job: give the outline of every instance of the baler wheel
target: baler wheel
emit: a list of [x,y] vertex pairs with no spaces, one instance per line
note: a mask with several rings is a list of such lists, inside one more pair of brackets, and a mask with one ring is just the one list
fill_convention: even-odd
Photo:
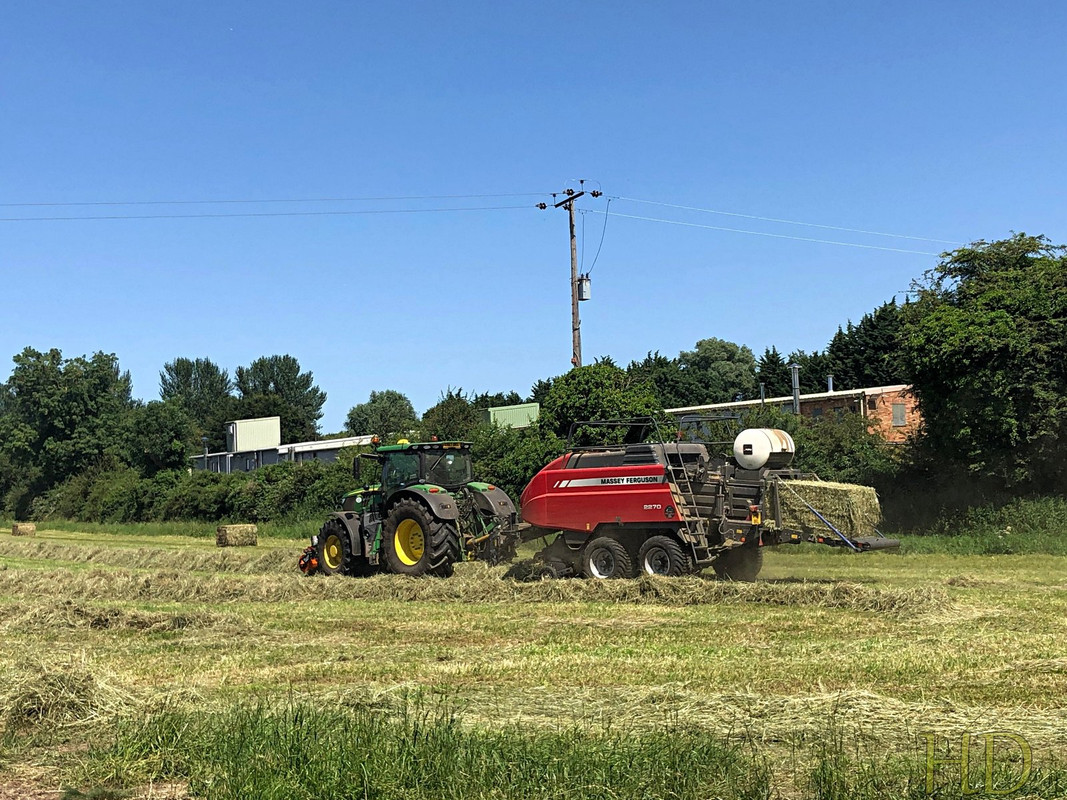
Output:
[[582,571],[585,576],[598,579],[612,579],[633,577],[634,573],[632,561],[628,552],[621,542],[611,537],[603,536],[595,539],[587,545],[582,556]]
[[685,552],[680,543],[671,537],[663,535],[658,535],[649,538],[641,545],[638,562],[640,571],[649,575],[658,575],[674,577],[686,574],[692,571],[692,560]]
[[763,562],[763,548],[748,545],[733,548],[721,554],[712,564],[715,574],[721,579],[745,582],[753,582],[761,570]]

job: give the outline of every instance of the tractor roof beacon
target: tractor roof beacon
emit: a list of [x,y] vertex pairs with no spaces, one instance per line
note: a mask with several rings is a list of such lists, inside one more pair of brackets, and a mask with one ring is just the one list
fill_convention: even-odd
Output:
[[[544,467],[525,487],[520,501],[524,523],[533,526],[521,538],[555,537],[536,557],[542,576],[578,575],[595,578],[626,578],[644,574],[677,576],[711,567],[722,578],[753,581],[762,567],[763,547],[805,541],[838,546],[857,552],[895,547],[900,543],[880,536],[847,535],[801,497],[800,501],[828,528],[815,534],[783,526],[782,506],[797,493],[788,481],[816,478],[790,469],[795,447],[787,432],[769,429],[740,430],[737,417],[690,417],[682,420],[679,432],[666,441],[652,418],[584,422],[572,424],[567,451]],[[730,439],[713,441],[715,430],[733,429]],[[607,444],[577,445],[580,438],[611,442]],[[850,491],[844,484],[828,484],[829,490]]]
[[[380,571],[416,576],[423,575],[450,576],[457,561],[478,559],[496,563],[513,558],[518,540],[516,506],[504,490],[473,479],[470,444],[465,442],[437,442],[415,443],[402,440],[395,445],[378,446],[373,453],[361,453],[359,458],[372,460],[379,466],[378,481],[345,495],[339,511],[332,512],[299,561],[302,572],[364,576]],[[360,459],[353,464],[354,477],[360,478]]]

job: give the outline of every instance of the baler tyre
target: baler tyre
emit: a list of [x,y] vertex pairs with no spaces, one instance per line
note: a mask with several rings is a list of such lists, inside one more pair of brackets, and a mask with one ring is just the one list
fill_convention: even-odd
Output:
[[649,575],[658,575],[675,577],[687,574],[692,571],[692,561],[679,542],[673,538],[665,535],[659,535],[648,538],[642,545],[639,551],[638,562],[640,572]]
[[587,577],[599,579],[608,579],[631,578],[634,574],[632,561],[628,552],[621,542],[611,537],[603,536],[595,539],[587,545],[582,555],[582,573]]
[[354,570],[354,559],[348,534],[344,524],[335,518],[327,520],[320,530],[316,547],[317,552],[318,570],[326,575],[339,574],[352,574]]
[[435,518],[424,505],[412,499],[402,499],[393,507],[384,525],[382,548],[387,568],[390,572],[414,576],[430,574],[442,577],[452,576],[454,563],[461,558],[460,537],[452,522]]
[[763,548],[752,545],[736,547],[728,550],[722,554],[713,562],[712,566],[715,573],[720,579],[744,582],[753,582],[761,570],[763,562]]

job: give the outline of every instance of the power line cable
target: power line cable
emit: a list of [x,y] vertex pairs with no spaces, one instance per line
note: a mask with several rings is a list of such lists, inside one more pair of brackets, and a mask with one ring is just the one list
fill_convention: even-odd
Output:
[[0,203],[0,208],[58,208],[66,206],[205,206],[212,205],[274,203],[343,203],[386,202],[396,200],[471,200],[498,197],[544,197],[552,192],[513,192],[502,194],[427,194],[399,195],[391,197],[318,197],[245,199],[201,200],[109,200],[63,203]]
[[[739,229],[674,220],[626,214],[616,212],[615,217],[617,217],[719,231],[738,233],[768,237],[865,249],[932,256],[938,256],[938,253],[880,246],[821,239]],[[607,213],[598,211],[590,210],[590,213]]]
[[604,220],[602,230],[602,235],[598,246],[597,251],[587,275],[591,273],[599,257],[604,240],[610,207],[611,198],[608,197],[604,213]]
[[665,202],[624,197],[615,197],[615,199],[631,202],[660,206],[684,210],[756,220],[782,224],[787,224],[870,235],[956,245],[960,245],[965,243],[950,240],[882,232],[778,218],[674,204]]
[[241,218],[337,216],[369,215],[378,214],[411,214],[511,210],[533,208],[525,205],[465,207],[382,209],[331,211],[254,212],[242,213],[163,214],[159,215],[106,215],[27,217],[0,218],[0,222],[82,221],[93,220],[130,220],[175,219]]

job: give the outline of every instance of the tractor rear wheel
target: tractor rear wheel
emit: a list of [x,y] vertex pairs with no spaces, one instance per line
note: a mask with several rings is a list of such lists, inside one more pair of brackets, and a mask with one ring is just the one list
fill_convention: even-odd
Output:
[[602,579],[630,578],[634,576],[633,564],[630,556],[623,544],[616,539],[605,536],[595,539],[587,545],[582,556],[582,562],[583,574],[587,577]]
[[721,554],[712,564],[715,574],[721,579],[745,582],[755,581],[757,576],[761,570],[763,562],[763,548],[749,545],[732,548]]
[[354,570],[354,559],[351,549],[348,533],[341,521],[335,518],[330,518],[322,527],[317,538],[316,553],[318,564],[318,569],[327,575],[338,574],[351,574]]
[[649,538],[642,545],[639,551],[638,563],[640,571],[648,575],[658,575],[675,577],[687,574],[692,571],[692,560],[677,540],[665,535],[658,535]]
[[429,574],[448,578],[453,574],[454,563],[461,558],[460,538],[453,522],[435,518],[425,506],[413,499],[402,499],[393,508],[384,525],[382,547],[385,562],[390,572],[414,576]]

